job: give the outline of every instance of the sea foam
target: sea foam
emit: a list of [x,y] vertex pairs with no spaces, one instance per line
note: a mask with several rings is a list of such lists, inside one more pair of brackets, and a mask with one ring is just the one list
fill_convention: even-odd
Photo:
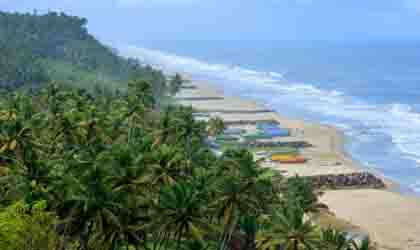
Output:
[[[249,97],[263,102],[268,106],[281,112],[288,107],[318,114],[328,118],[327,123],[340,126],[348,136],[356,136],[368,143],[376,140],[370,140],[379,134],[391,138],[396,150],[400,152],[399,156],[420,166],[420,114],[413,111],[411,106],[400,103],[392,103],[384,105],[371,104],[337,90],[322,89],[306,83],[294,83],[286,81],[281,73],[273,72],[262,72],[237,66],[232,66],[221,64],[210,64],[196,59],[169,54],[164,52],[131,46],[120,47],[120,53],[125,56],[136,57],[147,63],[155,64],[170,72],[186,72],[202,76],[207,76],[211,79],[222,79],[214,84],[220,84],[225,90],[237,95]],[[412,188],[419,188],[420,183],[411,183]],[[224,84],[227,82],[235,82],[235,84]]]

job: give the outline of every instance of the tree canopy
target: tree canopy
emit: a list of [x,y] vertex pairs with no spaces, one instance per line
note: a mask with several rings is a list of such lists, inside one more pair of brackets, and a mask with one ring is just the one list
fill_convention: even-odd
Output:
[[86,27],[87,19],[61,13],[51,12],[43,15],[0,12],[0,87],[19,87],[25,85],[35,86],[50,80],[59,80],[70,85],[76,82],[85,86],[77,86],[91,89],[96,85],[107,87],[112,84],[124,89],[129,79],[141,77],[148,80],[153,85],[156,95],[160,95],[164,88],[165,80],[162,73],[142,64],[134,59],[126,59],[117,55],[117,51],[102,44],[89,33]]

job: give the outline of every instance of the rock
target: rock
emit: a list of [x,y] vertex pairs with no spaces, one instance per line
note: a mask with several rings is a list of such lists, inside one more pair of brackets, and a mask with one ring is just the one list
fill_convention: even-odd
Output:
[[381,179],[370,173],[366,172],[360,173],[343,174],[335,175],[323,175],[307,177],[312,183],[314,188],[319,189],[325,189],[323,188],[332,189],[349,188],[353,187],[376,188],[385,188],[385,183]]

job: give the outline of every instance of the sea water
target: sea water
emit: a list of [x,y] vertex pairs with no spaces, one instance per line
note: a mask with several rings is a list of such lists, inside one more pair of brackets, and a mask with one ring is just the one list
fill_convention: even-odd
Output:
[[400,184],[404,192],[414,191],[420,194],[420,42],[405,42],[401,41],[385,42],[294,42],[272,41],[155,41],[151,42],[140,42],[133,46],[119,46],[122,55],[137,57],[144,62],[156,65],[170,71],[190,72],[195,78],[209,80],[229,94],[253,99],[287,116],[336,126],[344,132],[348,139],[345,146],[348,153],[365,167],[375,171]]

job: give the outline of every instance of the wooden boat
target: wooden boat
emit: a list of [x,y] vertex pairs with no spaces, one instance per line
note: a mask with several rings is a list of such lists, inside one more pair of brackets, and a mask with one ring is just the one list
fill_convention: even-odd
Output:
[[227,141],[225,142],[238,141],[239,139],[240,138],[231,135],[227,135],[223,134],[222,135],[216,136],[216,141],[218,142],[222,142]]
[[279,128],[279,126],[280,124],[276,122],[265,122],[263,123],[258,123],[257,125],[257,129],[264,130],[262,129],[269,128]]
[[223,134],[228,135],[240,135],[246,132],[246,130],[238,128],[228,128],[224,130]]
[[276,156],[272,156],[271,159],[273,161],[288,164],[299,164],[304,163],[308,160],[307,159],[301,156],[293,155],[274,155]]
[[285,137],[290,136],[290,132],[289,129],[282,128],[276,127],[278,128],[265,128],[262,130],[264,134],[271,135],[269,136],[276,137]]
[[260,132],[257,132],[255,133],[243,135],[244,138],[248,140],[252,140],[265,139],[271,139],[273,136]]
[[298,155],[299,153],[299,151],[295,148],[289,147],[285,147],[283,148],[279,148],[274,151],[267,152],[269,153],[271,157],[287,155]]

